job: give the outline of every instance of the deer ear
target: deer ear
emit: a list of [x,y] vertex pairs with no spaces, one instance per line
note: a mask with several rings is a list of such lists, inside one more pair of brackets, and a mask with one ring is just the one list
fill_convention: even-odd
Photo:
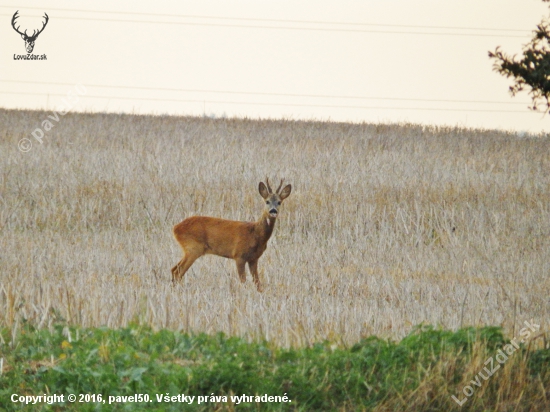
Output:
[[269,195],[269,194],[268,190],[266,186],[263,182],[260,182],[259,185],[259,192],[261,196],[266,200]]
[[292,189],[290,184],[286,186],[285,186],[281,192],[280,193],[281,200],[283,200],[287,198],[290,194]]

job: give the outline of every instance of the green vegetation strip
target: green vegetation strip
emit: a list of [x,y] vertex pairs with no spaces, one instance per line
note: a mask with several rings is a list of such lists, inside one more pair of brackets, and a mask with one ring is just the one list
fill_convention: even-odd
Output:
[[[50,330],[38,330],[26,325],[16,333],[3,328],[0,344],[1,371],[0,380],[0,410],[235,410],[488,410],[550,410],[550,350],[521,346],[502,363],[494,362],[500,368],[485,380],[483,369],[488,358],[494,357],[508,342],[498,327],[466,328],[453,332],[422,325],[398,343],[370,336],[347,349],[328,342],[318,343],[306,348],[279,348],[268,342],[249,343],[240,338],[221,335],[190,335],[168,330],[155,331],[138,325],[116,330],[105,328],[88,329],[58,326]],[[64,403],[23,405],[24,396],[64,395]],[[463,389],[468,384],[475,392],[470,396],[464,395]],[[78,395],[75,403],[67,401],[68,393]],[[451,396],[466,401],[460,406]]]

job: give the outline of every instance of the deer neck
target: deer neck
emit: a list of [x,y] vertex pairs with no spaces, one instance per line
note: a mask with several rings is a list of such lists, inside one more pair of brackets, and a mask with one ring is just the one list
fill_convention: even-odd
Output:
[[261,238],[263,238],[267,242],[272,234],[275,224],[276,218],[271,217],[267,211],[264,211],[260,219],[256,223],[257,230]]

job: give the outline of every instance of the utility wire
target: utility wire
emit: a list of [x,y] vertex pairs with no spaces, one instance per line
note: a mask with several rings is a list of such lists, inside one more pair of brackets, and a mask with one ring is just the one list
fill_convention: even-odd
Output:
[[[415,28],[422,29],[476,30],[487,31],[518,32],[526,33],[529,31],[520,29],[498,28],[459,27],[447,26],[404,25],[392,24],[359,23],[353,22],[314,21],[302,20],[265,19],[259,18],[227,17],[198,15],[183,15],[155,13],[144,13],[121,11],[93,10],[86,9],[75,9],[53,8],[49,7],[48,10],[68,12],[98,13],[111,14],[134,15],[150,17],[152,16],[161,17],[199,19],[228,20],[278,23],[307,24],[315,24],[357,26],[390,27]],[[25,9],[43,10],[43,8],[35,7],[25,7]],[[16,9],[19,7],[13,6],[0,6],[0,7]]]
[[[253,29],[284,30],[330,32],[359,33],[382,34],[397,34],[420,35],[450,36],[473,37],[526,38],[526,35],[488,34],[466,33],[434,32],[406,31],[378,30],[352,29],[326,28],[307,27],[285,26],[246,25],[238,24],[208,23],[178,22],[168,21],[169,22],[145,20],[109,19],[102,18],[68,17],[56,16],[56,19],[67,20],[96,21],[122,23],[137,23],[169,25],[201,26],[204,27],[223,27]],[[10,15],[3,14],[1,16],[10,17]]]
[[[379,97],[359,96],[330,95],[310,94],[277,93],[261,92],[246,92],[222,90],[188,89],[153,87],[129,86],[103,85],[95,84],[87,84],[83,87],[93,87],[113,89],[112,88],[160,91],[195,93],[227,94],[287,97],[319,98],[342,99],[379,100],[402,101],[434,102],[443,103],[458,103],[481,104],[523,105],[526,103],[514,102],[470,100],[435,99],[413,98]],[[22,81],[4,80],[0,80],[3,83],[12,83],[35,84],[50,85],[73,86],[75,83],[57,82]]]
[[[158,98],[116,96],[94,95],[85,94],[80,97],[87,98],[99,98],[104,99],[127,100],[158,101],[167,101],[189,103],[229,104],[236,105],[249,105],[299,107],[334,108],[347,109],[372,109],[395,110],[426,111],[472,112],[505,113],[529,113],[528,111],[510,110],[471,109],[432,108],[398,107],[376,106],[335,105],[315,104],[279,103],[253,102],[220,101],[214,100],[193,100]],[[31,95],[37,95],[41,96],[45,95],[66,97],[66,94],[56,93],[19,92],[0,91],[0,94]]]

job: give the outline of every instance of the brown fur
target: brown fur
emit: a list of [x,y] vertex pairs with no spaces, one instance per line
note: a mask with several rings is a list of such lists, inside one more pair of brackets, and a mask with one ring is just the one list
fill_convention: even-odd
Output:
[[[245,266],[247,262],[258,291],[262,291],[258,273],[258,260],[266,249],[268,241],[272,234],[275,225],[279,207],[283,200],[290,195],[292,185],[288,185],[281,191],[282,181],[276,192],[272,192],[267,180],[267,187],[260,181],[259,192],[266,202],[266,206],[260,219],[256,222],[242,222],[202,216],[195,216],[187,218],[173,228],[174,237],[184,251],[184,258],[172,268],[172,279],[174,283],[180,281],[196,259],[206,254],[211,254],[235,260],[239,277],[242,283],[246,282]],[[275,210],[275,217],[271,214]]]

